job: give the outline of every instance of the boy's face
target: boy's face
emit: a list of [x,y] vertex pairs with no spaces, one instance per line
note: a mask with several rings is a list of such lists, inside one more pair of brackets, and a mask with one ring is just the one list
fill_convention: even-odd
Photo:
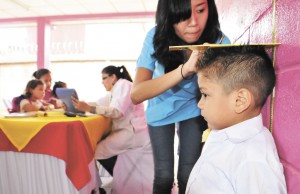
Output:
[[233,100],[233,96],[230,94],[226,94],[220,84],[213,80],[211,80],[203,76],[200,70],[198,74],[198,84],[202,95],[201,99],[198,104],[198,106],[201,110],[201,114],[207,122],[210,129],[222,129],[231,126],[232,124],[234,113],[233,104],[234,104]]

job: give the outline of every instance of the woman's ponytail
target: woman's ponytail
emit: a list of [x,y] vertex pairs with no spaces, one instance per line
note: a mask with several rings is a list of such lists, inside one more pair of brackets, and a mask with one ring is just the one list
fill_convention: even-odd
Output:
[[123,66],[117,67],[118,71],[120,74],[120,78],[126,79],[127,80],[131,82],[132,82],[132,79],[130,75],[125,66],[121,65]]
[[115,74],[117,78],[118,79],[123,78],[121,79],[125,79],[131,82],[132,82],[132,79],[130,75],[125,66],[122,66],[124,65],[118,67],[114,66],[109,66],[105,67],[102,71],[102,73],[105,73],[109,75]]

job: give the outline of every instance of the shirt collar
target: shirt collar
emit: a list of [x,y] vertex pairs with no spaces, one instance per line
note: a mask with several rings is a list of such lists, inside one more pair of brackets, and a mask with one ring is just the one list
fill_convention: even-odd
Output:
[[115,85],[117,85],[121,82],[119,81],[123,78],[119,78],[115,83],[112,88],[111,90],[111,94],[117,86]]
[[262,115],[260,114],[257,116],[237,124],[221,130],[212,130],[210,136],[211,141],[223,141],[228,140],[234,143],[239,143],[245,141],[254,136],[263,130],[264,128],[262,120]]

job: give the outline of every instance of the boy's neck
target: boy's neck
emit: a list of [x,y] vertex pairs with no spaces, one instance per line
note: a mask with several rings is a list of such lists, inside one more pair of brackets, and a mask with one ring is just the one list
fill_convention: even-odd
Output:
[[251,109],[248,109],[243,112],[239,114],[237,114],[235,124],[232,125],[234,125],[245,121],[253,118],[259,116],[257,115],[261,114],[261,108],[255,108]]

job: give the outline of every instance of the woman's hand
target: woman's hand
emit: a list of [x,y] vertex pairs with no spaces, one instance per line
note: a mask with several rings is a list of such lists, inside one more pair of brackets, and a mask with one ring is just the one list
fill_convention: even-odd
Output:
[[138,104],[144,101],[159,95],[172,87],[184,79],[197,72],[197,67],[198,61],[202,56],[204,51],[193,51],[189,59],[185,64],[180,66],[174,70],[167,73],[157,78],[153,79],[153,72],[146,68],[138,67],[131,92],[131,99],[134,104]]
[[179,68],[182,68],[181,73],[182,71],[182,76],[184,77],[188,77],[193,74],[197,72],[197,65],[199,61],[199,59],[201,59],[203,55],[203,53],[204,51],[197,50],[193,50],[190,56],[188,61]]
[[80,101],[77,99],[73,97],[71,97],[72,99],[73,104],[76,109],[80,111],[83,111],[88,112],[90,110],[90,106],[85,102],[84,101]]

